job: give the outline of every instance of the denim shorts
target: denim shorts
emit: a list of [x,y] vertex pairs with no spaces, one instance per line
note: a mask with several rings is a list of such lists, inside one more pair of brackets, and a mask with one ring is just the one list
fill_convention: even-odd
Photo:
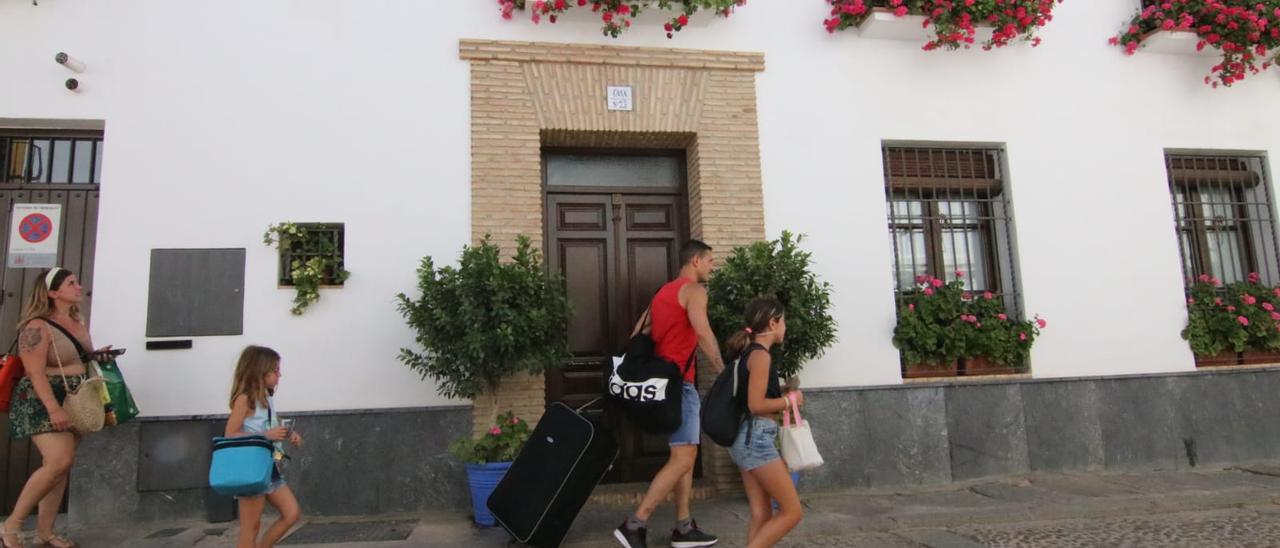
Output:
[[700,445],[700,410],[701,400],[694,383],[684,382],[682,388],[682,421],[680,427],[669,437],[669,446]]
[[[778,424],[772,419],[752,416],[741,424],[736,438],[733,445],[729,447],[729,453],[733,461],[742,471],[748,471],[770,463],[781,458],[775,444],[779,430]],[[748,430],[751,426],[750,439],[748,443]]]

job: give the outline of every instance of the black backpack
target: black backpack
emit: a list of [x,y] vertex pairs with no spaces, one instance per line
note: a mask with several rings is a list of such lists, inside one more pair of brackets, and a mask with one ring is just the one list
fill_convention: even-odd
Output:
[[701,412],[702,429],[712,441],[721,446],[732,446],[737,437],[738,431],[747,414],[746,393],[738,394],[740,369],[745,369],[746,361],[756,345],[752,345],[742,355],[732,368],[725,368],[718,376],[702,405]]
[[649,335],[641,332],[631,338],[622,360],[606,355],[602,364],[604,392],[613,409],[621,410],[624,415],[641,430],[647,433],[659,435],[671,434],[681,426],[683,410],[682,403],[682,389],[685,373],[692,364],[696,354],[696,345],[683,368],[656,355],[654,342]]

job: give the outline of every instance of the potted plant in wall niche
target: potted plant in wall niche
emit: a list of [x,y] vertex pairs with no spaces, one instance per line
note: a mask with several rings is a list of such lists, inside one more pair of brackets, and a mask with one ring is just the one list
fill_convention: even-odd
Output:
[[293,315],[301,315],[311,305],[320,299],[319,289],[326,286],[341,286],[351,275],[344,267],[343,246],[343,226],[336,223],[305,223],[284,222],[268,226],[263,238],[264,245],[276,247],[281,259],[281,286],[292,286],[296,292],[291,311]]
[[[419,296],[412,299],[402,293],[397,296],[399,310],[414,331],[420,349],[401,349],[400,360],[423,377],[435,380],[440,396],[475,399],[486,393],[489,401],[475,404],[488,406],[488,423],[501,430],[501,440],[474,440],[470,460],[474,460],[475,448],[502,447],[485,454],[508,458],[520,450],[516,442],[520,423],[504,424],[498,415],[497,390],[502,379],[517,373],[539,373],[567,362],[571,357],[567,342],[570,308],[561,278],[545,268],[541,256],[526,236],[519,237],[515,256],[504,262],[499,248],[486,237],[477,245],[464,247],[458,265],[437,268],[431,257],[424,257],[417,271]],[[474,501],[477,509],[484,507],[485,500]]]

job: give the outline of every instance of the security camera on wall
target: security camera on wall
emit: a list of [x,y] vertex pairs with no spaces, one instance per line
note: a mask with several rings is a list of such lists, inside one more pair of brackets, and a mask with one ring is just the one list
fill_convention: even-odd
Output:
[[75,58],[64,52],[58,52],[55,57],[55,62],[63,66],[76,73],[81,73],[85,70],[86,66],[83,62]]

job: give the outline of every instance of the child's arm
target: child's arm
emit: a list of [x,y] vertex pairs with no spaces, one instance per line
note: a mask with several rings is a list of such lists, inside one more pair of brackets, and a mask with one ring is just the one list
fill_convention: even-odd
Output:
[[250,434],[242,431],[245,419],[249,416],[248,395],[241,394],[237,396],[233,402],[231,412],[225,429],[224,436],[229,437],[245,436]]

